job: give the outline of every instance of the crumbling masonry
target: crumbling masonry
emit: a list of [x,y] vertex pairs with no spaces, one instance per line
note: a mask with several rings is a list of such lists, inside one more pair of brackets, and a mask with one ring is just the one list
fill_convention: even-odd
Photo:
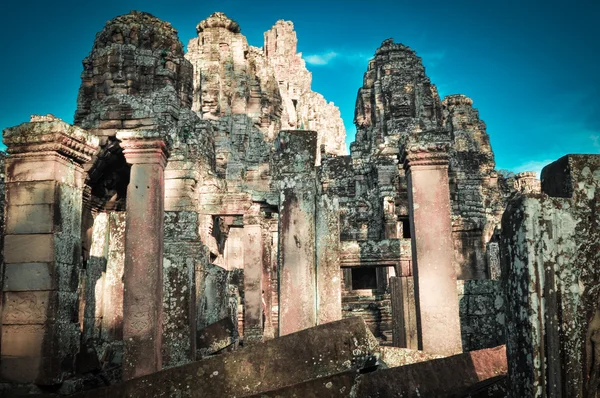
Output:
[[[74,126],[47,114],[3,131],[8,155],[2,154],[2,266],[0,270],[0,394],[80,393],[84,396],[308,396],[369,396],[375,392],[421,396],[595,397],[600,381],[597,296],[596,201],[600,162],[594,157],[568,156],[545,168],[541,187],[532,172],[509,176],[497,173],[487,130],[470,98],[462,95],[439,96],[414,50],[386,39],[369,62],[355,105],[356,138],[346,155],[345,132],[338,108],[311,90],[311,75],[297,49],[292,22],[279,21],[266,34],[263,48],[249,46],[237,23],[218,12],[200,22],[186,54],[172,26],[148,14],[134,11],[109,21],[97,37],[83,67]],[[431,384],[432,373],[445,382]]]

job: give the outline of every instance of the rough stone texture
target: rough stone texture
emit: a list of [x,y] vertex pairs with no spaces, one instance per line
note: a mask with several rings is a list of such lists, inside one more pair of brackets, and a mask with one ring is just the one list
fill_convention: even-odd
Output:
[[451,236],[450,203],[448,187],[447,159],[446,147],[443,142],[425,147],[417,146],[409,147],[406,154],[405,167],[407,171],[412,242],[416,313],[419,348],[431,353],[450,355],[462,351],[460,332],[458,301],[456,294],[456,275],[453,263],[453,250]]
[[317,325],[316,288],[315,222],[316,191],[314,167],[316,152],[316,133],[311,131],[291,130],[281,132],[277,139],[276,180],[280,194],[279,209],[280,216],[279,224],[279,335],[281,336]]
[[498,382],[497,378],[506,374],[507,370],[506,352],[504,346],[490,349],[461,354],[445,358],[438,359],[361,374],[349,371],[277,390],[255,395],[252,397],[299,397],[314,398],[355,397],[367,398],[388,397],[466,397],[475,389],[481,391],[483,381]]
[[[9,157],[6,161],[6,187],[7,193],[3,272],[0,368],[0,380],[15,383],[57,384],[74,372],[73,363],[78,349],[80,334],[78,320],[77,295],[78,271],[80,267],[80,246],[83,170],[81,164],[89,160],[98,148],[98,140],[84,131],[49,115],[39,120],[34,117],[31,122],[4,130],[3,134]],[[33,274],[39,273],[41,277],[24,283]],[[24,186],[30,195],[22,191]]]
[[[459,279],[465,280],[460,291],[463,343],[467,350],[503,342],[496,287],[470,279],[499,278],[497,235],[491,236],[507,201],[521,193],[540,191],[533,173],[497,173],[485,126],[469,98],[455,94],[441,101],[416,52],[391,40],[384,41],[370,62],[358,95],[355,118],[358,132],[349,157],[345,155],[343,125],[337,108],[311,89],[311,75],[297,50],[297,39],[291,22],[279,21],[265,35],[264,48],[249,47],[237,24],[219,12],[198,24],[198,37],[190,41],[186,55],[172,26],[148,14],[134,11],[109,21],[98,35],[84,64],[74,127],[65,125],[50,115],[32,117],[32,135],[19,126],[23,140],[13,137],[11,158],[35,144],[38,168],[17,164],[8,171],[5,267],[0,268],[0,311],[7,313],[5,296],[44,291],[61,292],[47,299],[63,317],[79,304],[79,314],[73,313],[72,330],[83,329],[81,344],[69,332],[78,372],[110,374],[106,380],[118,380],[123,348],[123,287],[125,210],[137,199],[126,191],[136,185],[136,172],[126,163],[127,138],[116,131],[131,131],[130,136],[145,133],[163,141],[170,154],[164,173],[165,234],[163,260],[164,280],[149,300],[162,308],[162,344],[159,350],[164,366],[178,365],[208,354],[193,333],[225,321],[214,348],[233,342],[266,339],[339,318],[360,315],[381,343],[417,347],[413,265],[411,237],[408,180],[400,158],[413,145],[424,147],[441,140],[448,144],[449,174],[441,189],[449,188],[451,229],[433,231],[437,239],[451,237],[450,254]],[[53,269],[53,253],[74,255],[66,247],[82,246],[83,269],[78,273],[70,266]],[[82,231],[72,234],[63,248],[50,237],[58,220]],[[150,247],[164,228],[147,226],[159,219],[151,218],[140,227],[151,236],[136,247]],[[67,201],[68,190],[51,182],[53,178],[82,191],[82,201]],[[85,387],[81,377],[51,388],[62,393]],[[353,289],[354,274],[368,273],[375,286]],[[79,127],[98,137],[102,148],[98,154],[87,148],[97,141]],[[64,156],[83,166],[75,174]],[[40,151],[58,151],[56,163]],[[258,246],[243,240],[249,230]],[[65,141],[58,131],[66,130],[74,139]],[[54,205],[57,197],[64,199],[65,208]],[[81,221],[70,215],[83,208]],[[51,127],[51,132],[39,130],[42,125]],[[402,286],[401,293],[394,295],[394,287]]]
[[[200,283],[197,286],[198,290],[197,299],[197,330],[200,330],[226,317],[230,317],[235,325],[237,325],[238,297],[237,285],[235,279],[237,279],[239,274],[236,270],[228,271],[214,264],[207,264],[202,268],[197,270],[197,279]],[[237,327],[235,333],[231,338],[237,338]]]
[[199,359],[203,358],[216,353],[238,342],[234,337],[236,334],[236,327],[230,317],[227,317],[204,328],[197,332],[197,351]]
[[479,117],[478,111],[472,107],[473,101],[464,95],[449,95],[442,101],[443,123],[450,133],[453,141],[449,155],[450,162],[449,173],[452,204],[452,219],[455,256],[458,266],[457,271],[459,279],[484,279],[488,277],[485,256],[486,244],[490,239],[504,208],[497,182],[494,157],[485,124]]
[[362,319],[354,318],[330,323],[255,345],[233,352],[185,365],[168,369],[114,386],[76,395],[78,397],[145,397],[149,396],[192,397],[213,396],[217,397],[249,395],[286,386],[352,369],[354,371],[376,363],[375,354],[378,348],[376,341],[368,331]]
[[505,305],[500,280],[468,280],[466,281],[457,281],[461,329],[463,351],[470,351],[494,347],[506,341],[505,330],[506,326]]
[[90,55],[83,60],[82,82],[78,98],[78,106],[75,116],[75,124],[90,130],[94,134],[105,136],[114,135],[119,129],[152,128],[172,128],[176,123],[180,107],[191,108],[192,66],[183,58],[183,47],[171,25],[147,13],[132,11],[131,13],[114,18],[97,35]]
[[414,294],[414,279],[411,277],[391,277],[390,282],[391,288],[392,328],[393,346],[398,347],[409,348],[414,350],[418,350],[417,323],[416,305]]
[[[357,99],[355,114],[357,129],[356,140],[351,146],[354,169],[362,174],[371,169],[378,186],[368,189],[371,193],[356,192],[357,196],[367,196],[364,200],[372,203],[375,196],[382,204],[382,209],[389,208],[385,215],[385,223],[393,229],[395,220],[401,219],[407,215],[406,179],[403,172],[393,165],[398,156],[409,142],[432,143],[426,132],[431,131],[443,131],[450,140],[449,157],[449,176],[452,205],[453,237],[457,274],[460,279],[477,279],[486,278],[485,248],[503,210],[503,196],[499,187],[493,155],[483,121],[479,119],[478,112],[472,106],[472,100],[463,95],[452,95],[441,101],[434,86],[426,75],[420,59],[411,49],[390,39],[383,42],[370,63]],[[373,219],[382,218],[380,209],[369,206],[366,226],[356,225],[352,227],[366,229],[370,236],[381,236],[386,226],[373,224]]]
[[504,215],[502,225],[501,250],[503,267],[502,276],[507,298],[507,350],[509,361],[509,384],[512,396],[526,396],[547,397],[551,396],[592,397],[597,395],[599,380],[597,333],[600,316],[598,315],[599,251],[597,247],[599,218],[596,213],[600,175],[600,155],[568,155],[545,167],[542,173],[543,194],[530,193],[513,197]]
[[83,281],[80,282],[80,322],[83,326],[83,341],[87,344],[92,344],[103,369],[113,368],[121,365],[123,350],[122,342],[123,338],[123,296],[124,246],[125,212],[98,213],[93,222],[92,241],[88,257],[86,261]]
[[194,67],[194,94],[193,109],[205,119],[217,119],[225,116],[242,114],[249,116],[251,128],[262,133],[266,141],[272,141],[281,129],[309,129],[318,131],[318,143],[326,146],[327,153],[345,154],[345,131],[339,110],[333,103],[329,103],[319,94],[311,90],[311,74],[306,70],[305,63],[300,54],[296,53],[297,39],[291,22],[279,21],[266,33],[263,49],[249,46],[237,23],[218,11],[197,25],[198,38],[190,40],[186,56]]
[[264,328],[264,313],[263,294],[264,290],[263,283],[263,252],[264,246],[262,241],[263,235],[259,216],[250,214],[245,217],[244,222],[244,230],[245,234],[244,243],[244,338],[244,345],[256,342],[262,341]]
[[326,193],[319,195],[316,207],[316,259],[317,319],[317,323],[321,324],[338,320],[342,318],[340,256],[339,225],[339,202],[334,198],[330,198]]
[[[164,168],[166,164],[167,153],[165,143],[155,131],[119,131],[116,136],[121,142],[127,163],[131,164],[131,179],[127,189],[127,206],[124,250],[125,254],[123,310],[123,337],[124,343],[123,378],[126,380],[158,371],[162,368],[163,300],[164,196]],[[175,290],[169,285],[169,292]]]
[[[214,169],[214,145],[211,127],[197,117],[191,109],[192,101],[192,66],[183,56],[183,47],[171,25],[143,12],[133,11],[107,22],[103,30],[97,34],[92,50],[83,62],[82,82],[78,97],[78,106],[75,116],[75,124],[100,137],[103,150],[89,166],[88,184],[91,188],[91,201],[101,208],[116,208],[123,211],[129,175],[129,171],[114,137],[118,130],[151,130],[159,132],[173,149],[174,161],[179,161],[169,169],[188,170],[187,180],[197,179]],[[172,201],[177,205],[187,193],[183,190]],[[186,179],[180,172],[180,176],[168,176],[170,180]],[[189,156],[187,164],[181,161],[184,156]]]
[[381,354],[380,361],[390,368],[408,365],[416,363],[423,362],[435,359],[442,358],[443,356],[433,354],[429,354],[422,351],[411,349],[395,347],[390,347],[382,346],[380,349]]
[[173,211],[165,213],[165,236],[163,266],[163,312],[162,363],[164,368],[184,364],[196,359],[196,270],[203,265],[205,248],[199,240],[198,227],[198,215],[194,212]]

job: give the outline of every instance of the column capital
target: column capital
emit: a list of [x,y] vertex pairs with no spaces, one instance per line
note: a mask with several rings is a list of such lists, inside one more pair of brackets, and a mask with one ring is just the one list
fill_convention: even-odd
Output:
[[166,165],[169,154],[165,140],[159,132],[152,130],[125,130],[116,132],[116,138],[121,141],[120,145],[126,160],[130,164],[159,164],[163,169]]
[[12,155],[17,155],[22,158],[32,157],[37,159],[41,155],[57,154],[80,165],[89,161],[99,148],[99,139],[80,128],[69,124],[58,118],[51,115],[42,116],[32,115],[30,121],[4,130],[2,139],[7,147],[7,152]]
[[434,143],[418,144],[409,145],[404,148],[404,152],[401,159],[402,159],[405,170],[409,170],[415,166],[447,166],[449,162],[449,152],[450,144],[447,142],[432,142]]

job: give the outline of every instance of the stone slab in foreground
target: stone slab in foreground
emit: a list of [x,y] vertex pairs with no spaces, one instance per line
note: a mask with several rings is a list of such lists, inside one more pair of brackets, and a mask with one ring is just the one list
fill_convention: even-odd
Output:
[[350,318],[308,329],[279,338],[250,346],[243,349],[189,364],[164,370],[116,385],[75,395],[80,398],[163,397],[238,397],[276,389],[300,383],[305,381],[338,373],[362,368],[365,362],[372,362],[372,354],[378,350],[378,344],[361,318]]
[[264,398],[269,397],[285,398],[289,397],[316,398],[333,398],[350,397],[371,398],[394,397],[412,398],[421,397],[465,397],[474,392],[486,391],[490,389],[483,382],[487,380],[495,384],[496,380],[489,379],[507,375],[506,351],[504,346],[494,348],[481,350],[439,359],[362,374],[355,370],[351,370],[335,375],[264,393],[251,396]]

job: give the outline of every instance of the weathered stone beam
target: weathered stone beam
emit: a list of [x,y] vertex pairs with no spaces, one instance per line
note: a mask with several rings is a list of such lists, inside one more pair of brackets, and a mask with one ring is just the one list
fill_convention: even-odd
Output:
[[292,397],[315,398],[330,398],[355,397],[368,398],[391,397],[415,398],[420,397],[465,397],[471,391],[481,390],[481,382],[506,375],[507,369],[506,353],[505,346],[482,350],[424,362],[361,374],[355,371],[348,371],[335,375],[317,379],[289,387],[249,396],[257,398],[275,397],[280,398]]
[[156,373],[127,381],[121,384],[79,394],[74,397],[83,398],[109,398],[176,397],[180,398],[203,397],[241,397],[296,384],[309,380],[350,370],[354,374],[367,363],[374,363],[373,354],[379,349],[376,340],[368,330],[363,320],[359,318],[351,318],[308,329],[279,338],[260,343],[232,352],[182,366],[166,369]]
[[236,343],[237,339],[233,338],[236,333],[236,327],[233,323],[231,317],[226,317],[212,324],[197,332],[197,341],[196,345],[198,352],[199,358],[204,358]]

